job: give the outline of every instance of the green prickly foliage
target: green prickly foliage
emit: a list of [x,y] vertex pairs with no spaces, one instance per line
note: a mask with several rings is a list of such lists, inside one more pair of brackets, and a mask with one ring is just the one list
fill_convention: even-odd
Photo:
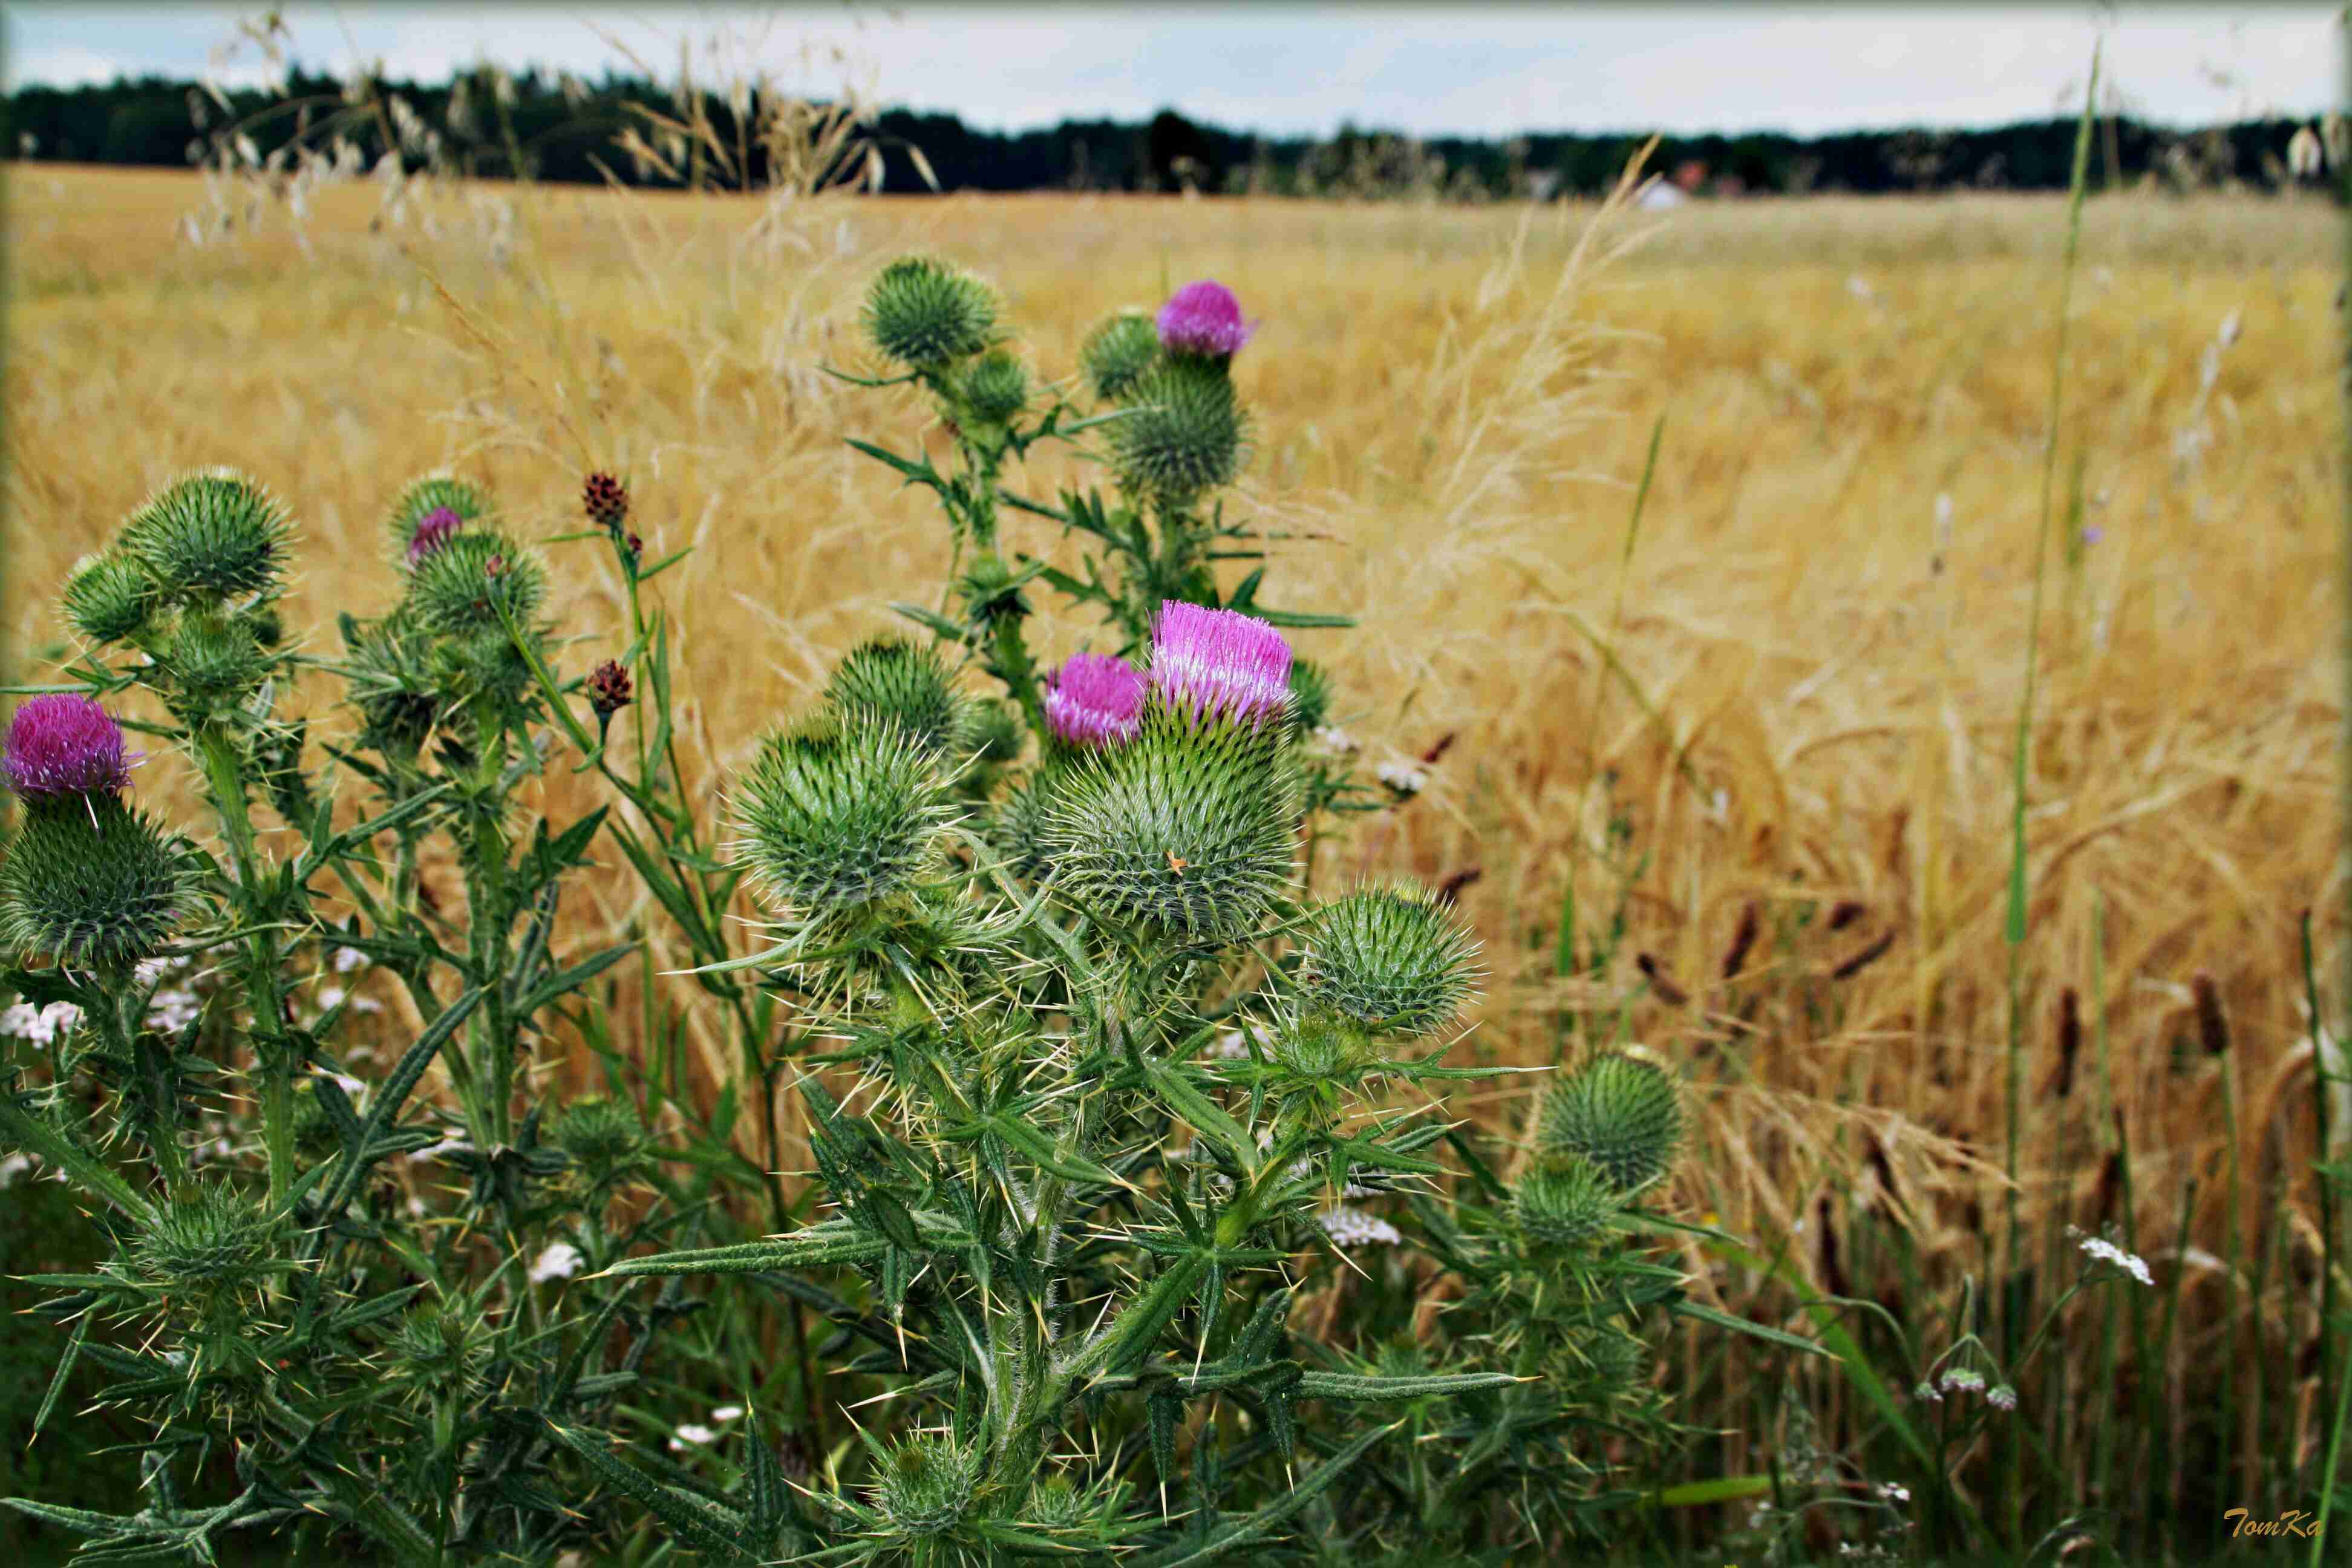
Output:
[[961,748],[966,724],[966,703],[954,686],[942,658],[934,648],[887,636],[872,639],[851,651],[837,666],[825,689],[825,699],[850,724],[880,721],[893,724],[918,744],[941,753]]
[[988,345],[997,321],[997,304],[992,290],[976,278],[930,258],[916,256],[898,258],[884,268],[870,286],[862,311],[863,323],[874,346],[885,358],[919,369],[937,369],[979,353]]
[[1318,665],[1305,658],[1295,658],[1292,665],[1289,680],[1293,700],[1291,712],[1294,731],[1305,734],[1323,726],[1328,719],[1331,693],[1328,674]]
[[1123,402],[1143,376],[1161,362],[1161,351],[1155,322],[1149,313],[1131,311],[1117,314],[1097,324],[1089,333],[1079,353],[1082,371],[1098,400],[1108,403]]
[[1472,990],[1474,942],[1441,903],[1426,890],[1402,885],[1356,892],[1319,908],[1305,939],[1299,978],[1300,995],[1308,1005],[1335,1012],[1377,1030],[1409,1037],[1428,1034],[1452,1022]]
[[1597,1057],[1549,1092],[1542,1103],[1538,1124],[1539,1142],[1546,1149],[1581,1156],[1601,1171],[1621,1195],[1631,1195],[1646,1188],[1667,1173],[1684,1131],[1678,1089],[1670,1076],[1656,1065],[1617,1052]]
[[61,601],[64,618],[76,633],[101,646],[129,639],[146,626],[156,607],[156,587],[143,564],[136,558],[120,550],[99,554],[81,564],[65,586]]
[[484,634],[505,637],[503,612],[520,625],[529,622],[543,604],[547,590],[546,568],[538,554],[495,530],[457,533],[446,545],[419,562],[411,578],[405,607],[420,627],[447,637]]
[[351,689],[364,722],[361,744],[393,756],[414,757],[432,729],[443,705],[428,645],[407,616],[397,615],[367,626],[347,619],[343,627],[349,654]]
[[1060,771],[1045,805],[1038,842],[1070,894],[1087,906],[1183,940],[1223,945],[1256,930],[1291,880],[1297,783],[1282,726],[1236,724],[1221,719],[1200,722],[1155,703],[1148,707],[1136,737],[1123,745],[1088,752]]
[[1248,447],[1251,422],[1223,369],[1211,361],[1190,359],[1164,363],[1135,382],[1126,398],[1130,413],[1106,427],[1112,469],[1129,494],[1166,506],[1185,507],[1210,489],[1230,483],[1242,469]]
[[120,548],[144,567],[162,595],[184,602],[201,603],[275,594],[282,581],[285,548],[292,531],[285,509],[268,491],[250,478],[226,468],[193,474],[166,486],[129,518],[120,537]]
[[849,908],[909,890],[936,859],[940,832],[953,814],[947,784],[935,756],[887,720],[847,721],[830,712],[769,737],[739,786],[735,815],[739,852],[770,898],[788,907],[815,912]]
[[30,808],[0,868],[0,942],[16,952],[46,955],[63,967],[124,972],[160,951],[191,911],[194,896],[194,874],[184,845],[167,839],[152,819],[110,795],[89,795]]
[[424,520],[436,510],[446,507],[469,529],[490,515],[489,499],[480,488],[443,471],[420,477],[404,489],[390,508],[385,522],[396,559],[404,563],[406,552]]

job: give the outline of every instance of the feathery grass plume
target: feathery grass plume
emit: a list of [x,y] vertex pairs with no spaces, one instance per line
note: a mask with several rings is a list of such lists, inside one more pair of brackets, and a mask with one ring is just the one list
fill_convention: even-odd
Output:
[[966,414],[975,422],[990,425],[1006,425],[1021,414],[1029,401],[1031,387],[1028,371],[1022,362],[1007,352],[999,350],[988,352],[969,366],[957,385]]
[[1606,1173],[1590,1161],[1573,1153],[1554,1153],[1540,1160],[1517,1182],[1512,1197],[1512,1215],[1521,1232],[1540,1248],[1577,1247],[1601,1234],[1617,1207],[1616,1192]]
[[1050,679],[1042,702],[1049,729],[1058,742],[1076,747],[1101,746],[1131,739],[1139,724],[1146,683],[1145,676],[1122,658],[1080,652],[1070,657]]
[[862,320],[871,342],[883,357],[919,369],[938,369],[986,349],[997,322],[998,306],[992,291],[978,279],[929,257],[908,256],[892,261],[873,279],[862,310]]
[[1475,942],[1428,890],[1402,883],[1395,888],[1361,889],[1319,907],[1305,937],[1297,988],[1306,1005],[1337,1013],[1378,1031],[1406,1037],[1426,1035],[1451,1023],[1472,991]]
[[436,552],[420,561],[410,581],[406,605],[420,626],[443,635],[495,634],[503,640],[505,633],[501,610],[519,623],[527,623],[543,603],[547,590],[546,568],[539,556],[499,531],[459,532]]
[[982,1457],[943,1434],[917,1434],[899,1444],[882,1465],[873,1492],[873,1504],[897,1533],[920,1541],[953,1531],[971,1512],[982,1474]]
[[1122,745],[1084,752],[1055,776],[1038,829],[1038,847],[1071,894],[1088,907],[1185,939],[1223,943],[1255,931],[1293,876],[1293,826],[1299,791],[1279,726],[1255,726],[1221,718],[1198,722],[1175,709],[1150,704],[1134,736]]
[[27,804],[46,804],[93,794],[115,795],[128,786],[130,768],[144,758],[127,751],[123,731],[97,700],[80,693],[47,693],[26,700],[12,715],[0,761],[0,780]]
[[1123,402],[1143,376],[1160,363],[1161,352],[1158,331],[1151,315],[1131,310],[1113,316],[1097,324],[1087,335],[1079,353],[1082,371],[1098,400],[1108,403]]
[[966,705],[938,650],[894,636],[872,638],[848,653],[836,667],[824,691],[825,700],[848,721],[892,723],[918,745],[941,753],[958,748],[963,738]]
[[1244,321],[1237,300],[1229,289],[1210,279],[1184,285],[1163,305],[1155,321],[1160,343],[1170,354],[1210,359],[1223,363],[1244,346],[1255,333],[1257,323]]
[[132,515],[121,534],[120,547],[144,565],[162,595],[184,602],[272,595],[282,582],[285,546],[293,531],[283,506],[262,485],[239,472],[224,468],[205,470],[168,484]]
[[248,620],[213,615],[189,615],[181,620],[159,663],[173,686],[178,705],[198,711],[234,708],[259,686],[267,672],[268,658]]
[[1293,652],[1282,634],[1265,622],[1236,611],[1171,601],[1163,604],[1156,624],[1149,672],[1151,693],[1158,700],[1195,718],[1222,717],[1253,728],[1288,708]]
[[737,787],[735,852],[772,900],[817,914],[862,904],[910,889],[932,862],[939,836],[955,811],[935,755],[889,720],[826,712],[769,737]]
[[1131,496],[1173,509],[1188,506],[1207,490],[1230,483],[1242,469],[1249,444],[1250,419],[1219,362],[1189,358],[1162,363],[1140,377],[1128,392],[1129,414],[1106,427],[1111,469]]
[[110,794],[100,793],[31,808],[0,865],[0,942],[16,952],[46,954],[62,967],[110,971],[125,970],[160,952],[189,912],[194,900],[194,876],[184,844],[167,839],[154,822]]
[[91,557],[79,565],[61,593],[62,613],[68,626],[80,636],[100,645],[127,640],[144,628],[155,608],[157,596],[153,581],[139,559],[117,549]]
[[205,1183],[193,1194],[156,1206],[123,1256],[125,1271],[134,1282],[152,1289],[167,1316],[219,1327],[260,1309],[266,1288],[296,1267],[281,1217],[223,1181]]
[[1539,1140],[1548,1150],[1580,1155],[1600,1169],[1622,1195],[1632,1196],[1664,1176],[1682,1139],[1683,1117],[1677,1087],[1660,1067],[1618,1052],[1598,1056],[1547,1094],[1539,1116]]
[[[418,558],[416,551],[424,528],[444,511],[457,519],[456,525],[436,524],[443,537],[488,518],[490,504],[484,490],[446,472],[424,475],[404,489],[390,509],[386,524],[396,559],[413,566]],[[436,546],[427,546],[425,554]]]

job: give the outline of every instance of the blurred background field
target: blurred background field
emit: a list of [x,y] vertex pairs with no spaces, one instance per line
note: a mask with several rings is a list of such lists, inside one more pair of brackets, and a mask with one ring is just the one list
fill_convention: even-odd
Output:
[[[922,505],[843,437],[909,444],[917,408],[827,379],[820,363],[862,370],[854,305],[878,262],[919,246],[997,282],[1024,349],[1057,378],[1101,314],[1213,276],[1265,323],[1235,374],[1259,421],[1243,505],[1297,538],[1268,570],[1265,601],[1360,613],[1359,630],[1301,635],[1338,678],[1338,718],[1374,763],[1429,757],[1424,794],[1322,853],[1318,879],[1395,871],[1460,883],[1491,973],[1467,1058],[1539,1065],[1621,1030],[1686,1073],[1703,1128],[1677,1205],[1748,1239],[1770,1271],[1693,1247],[1688,1259],[1722,1309],[1795,1327],[1804,1289],[1869,1301],[1939,1349],[1964,1276],[2051,1300],[2074,1276],[2067,1225],[2110,1230],[2153,1266],[2145,1324],[2124,1324],[2104,1293],[2018,1376],[2037,1485],[2136,1513],[2294,1507],[2321,1439],[2316,1098],[2298,922],[2310,910],[2325,994],[2345,935],[2338,854],[2344,472],[2340,215],[2318,200],[2105,195],[2087,205],[2067,346],[2029,783],[2021,1249],[2010,1250],[2005,1204],[2010,792],[2051,408],[2064,202],[2017,195],[1706,204],[1668,213],[1076,195],[802,201],[457,185],[425,192],[388,222],[373,188],[324,188],[299,226],[267,205],[199,245],[182,227],[209,199],[194,174],[16,164],[7,171],[5,635],[15,679],[64,652],[51,597],[69,567],[168,475],[217,462],[254,473],[293,505],[303,573],[288,616],[331,654],[334,613],[380,614],[396,595],[381,519],[403,482],[441,466],[487,482],[527,531],[568,531],[590,468],[625,473],[650,553],[695,550],[661,584],[680,625],[687,769],[719,784],[950,549]],[[1884,1436],[1833,1364],[1697,1339],[1668,1373],[1686,1420],[1731,1434],[1692,1458],[1693,1475],[1744,1473]],[[575,673],[604,654],[623,600],[604,558],[558,550],[556,605]],[[581,947],[644,916],[619,868],[566,913]],[[1462,1096],[1458,1113],[1507,1127],[1532,1089]],[[1042,448],[1015,485],[1043,497],[1081,472]],[[184,763],[152,762],[142,793],[188,799]],[[573,812],[602,800],[560,766],[545,787]],[[1031,640],[1058,658],[1093,628],[1048,623]],[[1857,1312],[1848,1325],[1887,1357],[1892,1331]],[[713,1036],[700,1067],[705,1094],[727,1069]],[[1655,475],[1629,528],[1654,433]]]

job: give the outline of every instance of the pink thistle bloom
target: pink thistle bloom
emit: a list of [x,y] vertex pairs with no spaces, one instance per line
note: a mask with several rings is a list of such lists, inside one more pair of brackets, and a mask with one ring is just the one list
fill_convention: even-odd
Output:
[[440,550],[462,526],[463,521],[457,512],[449,507],[442,506],[435,509],[420,521],[412,537],[406,554],[407,564],[413,568],[425,559]]
[[0,757],[0,768],[10,789],[27,801],[47,803],[72,795],[113,794],[128,786],[130,767],[143,757],[126,752],[124,732],[96,700],[78,693],[58,693],[34,697],[17,708],[9,725],[5,757]]
[[1072,656],[1051,679],[1043,700],[1048,726],[1058,739],[1074,745],[1089,746],[1128,740],[1137,732],[1145,686],[1145,676],[1119,658],[1082,653]]
[[1240,350],[1255,333],[1256,323],[1244,321],[1236,297],[1221,283],[1204,279],[1183,286],[1167,301],[1156,318],[1160,343],[1168,352],[1228,357]]
[[1285,710],[1290,700],[1289,678],[1294,653],[1284,637],[1266,623],[1235,611],[1171,601],[1162,605],[1150,662],[1151,689],[1166,702],[1184,708],[1197,717],[1205,712],[1221,713],[1239,721],[1255,723]]

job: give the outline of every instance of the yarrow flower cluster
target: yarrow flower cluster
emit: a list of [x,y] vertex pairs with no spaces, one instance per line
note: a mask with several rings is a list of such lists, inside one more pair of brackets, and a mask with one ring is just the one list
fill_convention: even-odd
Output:
[[1081,653],[1072,656],[1051,679],[1042,701],[1046,720],[1055,737],[1071,745],[1096,746],[1131,739],[1139,727],[1146,683],[1144,675],[1117,657]]
[[58,1002],[41,1006],[19,1001],[0,1011],[0,1035],[25,1039],[35,1046],[46,1047],[54,1044],[60,1034],[71,1030],[81,1017],[81,1009],[69,1003]]
[[1318,1216],[1318,1223],[1335,1246],[1349,1248],[1375,1246],[1395,1247],[1402,1244],[1402,1236],[1391,1223],[1349,1205],[1339,1205],[1325,1211]]
[[1255,333],[1256,323],[1244,321],[1237,299],[1228,288],[1213,280],[1204,279],[1181,287],[1163,306],[1156,319],[1160,345],[1170,353],[1228,358],[1244,346]]
[[559,1241],[551,1244],[541,1252],[530,1269],[530,1277],[533,1283],[570,1278],[577,1273],[584,1260],[579,1249],[571,1243]]
[[1377,767],[1376,773],[1381,783],[1396,795],[1406,797],[1416,795],[1427,786],[1427,773],[1418,767],[1402,763],[1385,763]]
[[11,721],[0,769],[9,788],[27,802],[50,803],[72,795],[117,794],[128,786],[130,768],[143,758],[126,752],[123,731],[95,700],[78,693],[55,693],[34,697],[19,706]]
[[2078,1237],[2078,1244],[2082,1251],[2095,1260],[2109,1264],[2129,1275],[2144,1286],[2153,1286],[2152,1274],[2144,1259],[2101,1237],[2083,1235]]
[[1289,678],[1293,655],[1287,641],[1272,626],[1239,612],[1171,601],[1161,606],[1149,669],[1151,689],[1163,702],[1198,717],[1213,713],[1253,725],[1286,710],[1290,700]]

